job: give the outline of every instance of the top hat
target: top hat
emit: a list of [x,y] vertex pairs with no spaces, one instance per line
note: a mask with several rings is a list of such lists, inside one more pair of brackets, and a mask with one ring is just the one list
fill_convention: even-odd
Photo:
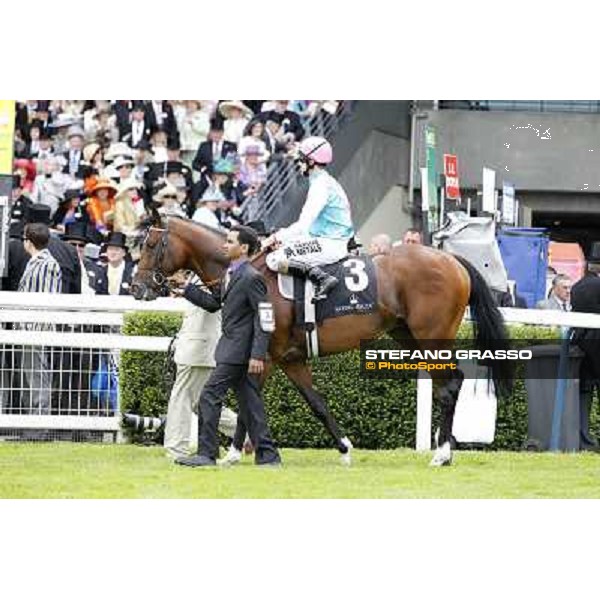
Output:
[[27,223],[40,223],[50,225],[50,207],[46,205],[41,203],[36,203],[38,204],[33,204],[27,207],[25,217]]
[[592,243],[589,253],[587,257],[587,261],[593,263],[600,263],[600,242],[597,241]]
[[124,248],[122,249],[127,249],[126,238],[125,234],[121,232],[111,232],[105,244],[107,248],[110,246]]
[[89,240],[87,236],[87,224],[80,221],[77,221],[66,224],[65,230],[65,234],[63,236],[63,241],[78,241],[84,243],[88,243]]

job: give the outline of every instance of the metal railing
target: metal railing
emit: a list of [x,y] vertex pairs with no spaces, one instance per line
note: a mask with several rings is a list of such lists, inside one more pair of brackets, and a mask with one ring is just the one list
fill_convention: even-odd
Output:
[[[272,217],[278,206],[292,186],[298,175],[294,162],[287,156],[273,158],[268,168],[266,183],[258,195],[249,199],[242,207],[241,217],[244,222],[256,220],[261,220],[268,225],[275,225],[272,221]],[[339,128],[352,110],[352,101],[342,101],[336,115],[320,110],[304,124],[307,136],[321,136],[329,139]]]
[[600,100],[440,100],[437,105],[441,110],[446,109],[464,110],[485,111],[512,111],[535,112],[556,112],[579,113],[600,113]]

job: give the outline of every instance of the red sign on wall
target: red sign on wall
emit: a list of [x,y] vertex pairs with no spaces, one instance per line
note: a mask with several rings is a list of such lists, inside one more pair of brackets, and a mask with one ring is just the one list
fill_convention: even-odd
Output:
[[458,170],[458,161],[456,155],[444,154],[445,195],[446,199],[455,200],[460,200],[460,192]]

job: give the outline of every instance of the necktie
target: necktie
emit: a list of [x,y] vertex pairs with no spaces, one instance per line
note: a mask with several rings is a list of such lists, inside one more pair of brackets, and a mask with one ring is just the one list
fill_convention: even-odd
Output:
[[218,142],[216,142],[214,148],[213,154],[214,154],[213,158],[214,160],[218,158],[220,155],[220,146]]
[[70,169],[70,173],[73,174],[76,172],[77,168],[77,152],[73,151],[71,154]]

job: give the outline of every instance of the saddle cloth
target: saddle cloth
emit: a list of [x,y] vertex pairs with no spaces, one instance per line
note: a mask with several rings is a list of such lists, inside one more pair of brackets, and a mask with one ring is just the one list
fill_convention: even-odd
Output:
[[[320,324],[326,319],[355,314],[366,314],[374,312],[377,306],[377,284],[374,264],[370,256],[349,256],[336,263],[320,267],[338,279],[338,285],[329,293],[327,298],[316,303],[316,323]],[[306,287],[313,288],[311,283],[302,278],[279,274],[278,281],[279,291],[284,298],[294,301],[295,313],[295,325],[300,326],[305,326],[305,307]]]

